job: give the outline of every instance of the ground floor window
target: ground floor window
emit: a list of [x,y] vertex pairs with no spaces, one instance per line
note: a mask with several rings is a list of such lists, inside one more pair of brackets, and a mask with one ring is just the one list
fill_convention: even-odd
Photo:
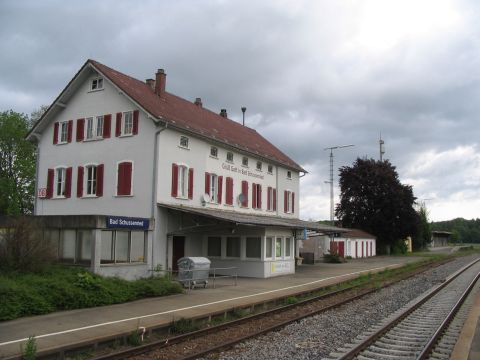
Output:
[[227,243],[226,256],[229,257],[240,257],[240,249],[241,245],[240,238],[238,237],[227,237]]
[[249,258],[256,258],[260,259],[261,257],[261,237],[247,237],[246,240],[246,257]]
[[89,264],[91,260],[91,254],[93,235],[93,230],[76,229],[64,229],[60,230],[59,243],[58,250],[59,248],[58,256],[60,261],[78,264]]
[[207,242],[208,242],[207,247],[207,255],[209,256],[216,257],[220,257],[221,255],[221,237],[208,237]]
[[146,262],[147,231],[129,231],[117,230],[115,231],[108,230],[102,231],[101,240],[101,264],[120,263],[125,263]]
[[282,257],[283,255],[282,242],[282,238],[278,237],[277,239],[276,237],[275,250],[275,257]]
[[272,258],[273,239],[272,237],[266,237],[265,257],[268,258]]
[[291,255],[291,238],[287,237],[286,239],[285,237],[285,257],[290,257]]

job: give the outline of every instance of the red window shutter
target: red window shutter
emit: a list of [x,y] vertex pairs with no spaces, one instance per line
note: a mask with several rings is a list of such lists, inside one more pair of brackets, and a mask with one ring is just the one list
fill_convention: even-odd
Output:
[[242,206],[244,207],[248,207],[248,182],[244,180],[243,182],[242,180],[242,193],[244,197],[244,201],[242,202]]
[[207,171],[205,174],[205,194],[209,194],[210,196],[210,175]]
[[55,122],[54,125],[53,143],[53,144],[57,144],[58,143],[58,139],[59,123],[57,122]]
[[118,137],[121,135],[122,116],[122,113],[120,112],[116,114],[116,125],[115,136]]
[[47,192],[46,197],[50,199],[51,198],[53,197],[54,179],[54,169],[48,169],[47,178]]
[[257,200],[257,205],[258,209],[261,209],[262,207],[262,186],[259,184],[257,184],[258,193]]
[[257,196],[256,192],[257,184],[253,183],[252,184],[252,208],[257,208]]
[[85,119],[79,119],[77,120],[76,133],[76,141],[79,142],[83,141],[84,139],[84,127]]
[[66,198],[70,198],[71,196],[72,178],[72,167],[68,167],[66,170],[65,189],[65,196]]
[[68,122],[67,133],[67,142],[71,144],[73,132],[73,120],[69,120]]
[[172,163],[172,177],[171,196],[173,197],[177,197],[178,193],[178,165],[174,163]]
[[110,138],[111,134],[111,114],[107,114],[105,115],[104,115],[103,134],[103,138]]
[[123,162],[118,165],[118,170],[117,191],[117,195],[131,195],[132,166],[132,162]]
[[123,193],[123,186],[124,172],[124,168],[123,163],[119,163],[117,169],[117,195],[122,195]]
[[191,201],[193,199],[193,195],[194,177],[194,169],[192,168],[189,169],[188,180],[188,197]]
[[220,204],[222,203],[222,199],[223,181],[223,176],[218,176],[218,181],[217,196],[218,204]]
[[226,180],[226,204],[231,205],[233,205],[233,178],[229,177],[227,177]]
[[272,193],[273,199],[273,211],[276,211],[277,209],[277,194],[276,189],[273,189]]
[[84,173],[84,169],[82,166],[78,166],[77,173],[77,197],[80,198],[83,196],[83,185]]
[[134,135],[138,134],[139,122],[139,110],[134,110],[133,113],[133,127],[132,132]]
[[295,194],[293,191],[291,194],[291,202],[292,200],[291,208],[293,214],[295,211]]
[[285,189],[284,194],[284,212],[287,213],[288,211],[288,193]]
[[101,164],[97,166],[96,171],[97,178],[96,181],[96,195],[99,197],[103,196],[103,192],[104,176],[104,166],[105,165]]
[[270,187],[268,187],[267,190],[267,210],[272,210],[270,205],[271,203],[272,188]]

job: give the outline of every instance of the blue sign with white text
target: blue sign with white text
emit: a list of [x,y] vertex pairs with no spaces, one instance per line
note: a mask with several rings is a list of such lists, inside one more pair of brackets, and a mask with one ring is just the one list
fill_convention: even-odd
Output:
[[149,219],[141,218],[120,217],[116,216],[107,216],[106,227],[109,228],[116,228],[135,229],[148,230],[149,226]]

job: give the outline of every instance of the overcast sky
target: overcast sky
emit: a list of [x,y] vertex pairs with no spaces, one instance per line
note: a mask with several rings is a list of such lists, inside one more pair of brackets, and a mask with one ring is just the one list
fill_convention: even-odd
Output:
[[457,217],[480,218],[480,127],[477,119],[480,115],[480,2],[430,0],[318,1],[40,1],[1,0],[0,8],[0,111],[11,109],[29,114],[43,104],[50,104],[89,57],[141,80],[152,77],[158,67],[167,71],[167,90],[189,100],[201,97],[205,106],[215,111],[225,107],[233,120],[241,121],[241,106],[247,106],[246,124],[255,129],[310,172],[301,179],[300,212],[303,219],[329,219],[329,208],[329,155],[325,147],[348,144],[356,146],[334,152],[335,183],[338,184],[338,167],[352,164],[357,157],[379,157],[379,133],[385,141],[386,157],[396,167],[402,182],[412,185],[417,199],[425,201],[432,220],[445,220]]

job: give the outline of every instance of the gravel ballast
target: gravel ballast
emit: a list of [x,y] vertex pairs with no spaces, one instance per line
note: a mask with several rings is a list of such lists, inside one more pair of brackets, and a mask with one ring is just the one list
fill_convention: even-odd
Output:
[[264,335],[237,345],[232,350],[220,353],[220,359],[320,359],[346,344],[351,342],[359,335],[435,285],[442,281],[449,275],[479,256],[475,255],[460,258],[388,287],[342,307],[305,319],[287,326],[281,330]]

